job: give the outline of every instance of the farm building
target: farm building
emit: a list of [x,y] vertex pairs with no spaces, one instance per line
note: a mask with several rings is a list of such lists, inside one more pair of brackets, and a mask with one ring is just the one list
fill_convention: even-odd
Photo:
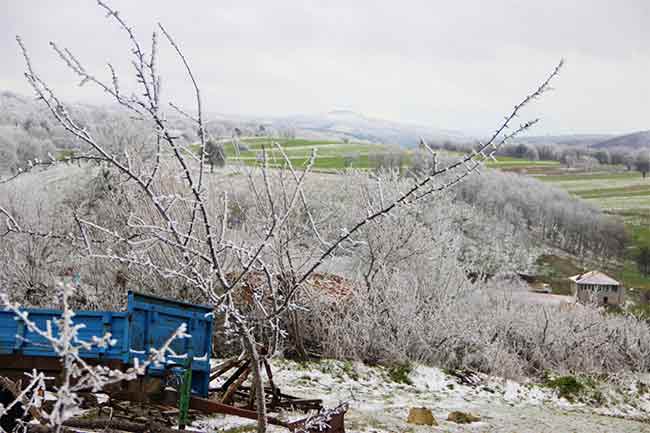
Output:
[[617,281],[604,273],[597,271],[591,271],[570,277],[573,293],[578,301],[583,302],[596,302],[600,304],[618,305],[622,305],[624,301],[624,290],[621,284]]

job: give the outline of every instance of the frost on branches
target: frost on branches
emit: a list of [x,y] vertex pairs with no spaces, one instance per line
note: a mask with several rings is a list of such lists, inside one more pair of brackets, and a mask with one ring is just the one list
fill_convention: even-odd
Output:
[[[257,392],[258,432],[266,430],[264,385],[260,373],[260,356],[278,353],[285,336],[286,317],[300,310],[298,296],[312,276],[336,256],[358,255],[358,248],[373,242],[373,233],[402,210],[416,208],[436,194],[453,187],[480,170],[508,140],[536,124],[537,119],[517,124],[522,109],[549,90],[551,81],[559,74],[562,62],[531,92],[516,105],[489,137],[470,152],[449,163],[395,184],[394,173],[381,173],[374,179],[377,186],[347,200],[368,205],[344,224],[330,208],[321,219],[313,213],[321,198],[310,195],[305,187],[317,157],[316,152],[297,170],[281,145],[275,141],[262,151],[258,166],[232,173],[244,178],[246,197],[253,197],[253,206],[245,213],[233,198],[231,184],[208,173],[210,131],[207,127],[200,87],[184,52],[165,27],[159,24],[145,44],[121,15],[102,0],[98,0],[99,7],[128,40],[128,53],[134,73],[133,82],[125,86],[114,67],[109,63],[104,78],[89,71],[72,51],[53,42],[49,46],[81,84],[98,88],[146,131],[150,151],[142,153],[127,140],[114,142],[104,129],[88,126],[38,72],[21,37],[16,39],[25,61],[27,83],[55,121],[77,141],[84,151],[71,159],[95,168],[100,181],[92,196],[76,197],[60,226],[43,230],[17,215],[5,202],[0,203],[0,212],[5,221],[4,236],[28,238],[30,242],[53,242],[88,267],[109,299],[114,286],[141,285],[156,293],[214,305],[226,328],[251,359],[253,387]],[[74,350],[83,347],[75,338],[77,330],[66,315],[61,326],[65,332],[62,340],[54,338],[67,368],[56,413],[48,414],[48,422],[61,425],[77,402],[76,386],[93,389],[107,381],[128,379],[112,377],[110,372],[83,364]],[[159,38],[164,41],[186,73],[196,106],[189,111],[164,98],[158,58]],[[170,120],[170,112],[189,121],[197,135],[193,145],[177,133]],[[371,257],[366,281],[369,288],[376,284],[375,270],[382,269]],[[18,175],[0,181],[0,185],[39,167],[56,165],[56,161],[36,162]],[[389,196],[384,194],[391,186],[400,186],[396,194]],[[85,344],[110,344],[110,339],[102,338]],[[259,276],[259,281],[250,287],[244,283]]]

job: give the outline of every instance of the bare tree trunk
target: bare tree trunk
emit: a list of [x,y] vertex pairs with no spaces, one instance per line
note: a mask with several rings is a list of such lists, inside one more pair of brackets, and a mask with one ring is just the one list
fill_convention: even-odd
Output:
[[254,338],[250,331],[246,328],[245,324],[239,318],[235,318],[235,322],[238,328],[243,341],[243,345],[251,358],[251,362],[253,375],[253,382],[252,386],[255,390],[256,395],[257,425],[257,433],[266,433],[267,427],[267,414],[266,410],[264,385],[261,373],[261,363],[260,356],[256,348]]
[[294,349],[298,358],[305,361],[309,358],[308,357],[307,350],[305,349],[304,338],[304,334],[303,330],[301,326],[300,319],[298,315],[294,310],[289,313],[289,318],[291,325],[293,328],[292,336]]

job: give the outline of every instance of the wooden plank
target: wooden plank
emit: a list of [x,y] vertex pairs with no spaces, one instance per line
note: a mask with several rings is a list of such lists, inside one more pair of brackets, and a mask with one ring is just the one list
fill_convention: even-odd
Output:
[[221,403],[227,404],[231,402],[232,398],[237,390],[247,378],[250,373],[251,369],[249,368],[244,371],[227,389],[223,396],[222,395]]
[[211,381],[222,375],[231,369],[239,365],[245,361],[244,359],[233,358],[228,360],[216,367],[211,373],[210,377],[210,381]]
[[247,370],[249,365],[250,365],[250,360],[246,360],[246,361],[242,366],[237,369],[233,375],[229,377],[221,387],[222,390],[227,390],[230,385],[237,380],[240,375],[246,370]]

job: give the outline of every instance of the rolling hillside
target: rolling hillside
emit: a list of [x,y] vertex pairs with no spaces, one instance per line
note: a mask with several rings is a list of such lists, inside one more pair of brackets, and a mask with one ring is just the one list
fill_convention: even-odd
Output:
[[458,131],[439,129],[421,125],[391,121],[366,116],[362,114],[347,110],[336,110],[322,115],[305,115],[289,117],[273,120],[272,125],[278,128],[294,128],[301,133],[317,133],[327,137],[357,141],[363,141],[381,143],[392,143],[407,147],[415,147],[421,137],[431,141],[448,141],[461,142],[472,141],[470,137]]
[[619,136],[594,144],[591,147],[598,149],[607,149],[609,150],[619,148],[633,149],[635,150],[650,146],[650,130],[647,130]]

